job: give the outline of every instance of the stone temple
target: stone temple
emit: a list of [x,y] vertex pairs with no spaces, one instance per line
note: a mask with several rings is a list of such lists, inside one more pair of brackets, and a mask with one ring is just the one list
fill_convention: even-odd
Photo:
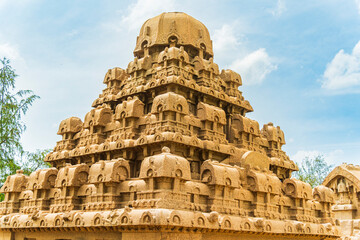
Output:
[[340,233],[331,208],[336,197],[331,189],[323,186],[312,189],[309,184],[291,178],[291,173],[298,168],[281,149],[285,142],[283,130],[271,123],[266,124],[260,130],[259,123],[246,117],[246,113],[254,110],[238,89],[243,84],[240,75],[231,70],[221,70],[213,60],[213,49],[208,29],[200,22],[187,14],[174,12],[162,14],[146,21],[141,28],[134,52],[134,60],[130,62],[126,70],[117,67],[109,70],[103,79],[106,87],[92,105],[92,109],[85,115],[84,121],[77,117],[70,117],[60,123],[58,134],[63,137],[45,159],[53,168],[38,170],[27,177],[20,171],[7,179],[0,191],[5,194],[5,200],[0,203],[0,240],[83,240],[122,240],[145,239],[154,240],[177,239],[230,239],[337,239]]
[[337,218],[341,227],[341,231],[342,239],[347,240],[359,240],[360,238],[360,166],[356,165],[348,164],[342,164],[334,169],[325,179],[322,184],[332,189],[335,194],[335,204],[332,208],[336,218]]

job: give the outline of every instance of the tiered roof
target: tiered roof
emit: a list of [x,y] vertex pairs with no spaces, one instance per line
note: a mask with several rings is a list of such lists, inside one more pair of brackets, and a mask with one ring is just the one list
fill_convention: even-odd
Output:
[[197,231],[222,233],[226,231],[245,236],[247,233],[288,235],[293,239],[307,235],[314,239],[335,238],[338,233],[332,218],[331,205],[333,201],[331,189],[325,188],[316,189],[318,199],[314,200],[311,187],[305,183],[291,178],[291,172],[298,169],[281,148],[285,144],[284,131],[269,122],[261,130],[257,121],[246,118],[246,113],[254,110],[238,89],[242,82],[240,75],[230,70],[221,70],[213,60],[212,42],[208,31],[202,23],[184,13],[164,13],[145,22],[138,37],[134,53],[135,57],[126,70],[119,68],[109,69],[104,78],[106,87],[92,104],[93,108],[85,116],[84,121],[74,116],[62,121],[58,133],[62,138],[46,159],[54,168],[39,170],[27,177],[20,172],[8,178],[2,189],[6,196],[5,202],[0,203],[0,231],[20,229],[24,231],[57,231],[63,229],[70,232],[81,229],[107,229],[114,232],[133,231],[140,228],[155,232],[166,232],[169,227],[176,227],[177,231]]

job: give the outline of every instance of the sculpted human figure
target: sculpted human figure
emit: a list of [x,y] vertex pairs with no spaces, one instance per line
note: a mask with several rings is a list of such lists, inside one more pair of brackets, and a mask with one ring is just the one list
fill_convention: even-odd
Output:
[[350,204],[351,202],[351,201],[348,194],[348,190],[345,183],[345,179],[343,178],[341,178],[337,186],[337,191],[339,195],[339,199],[337,203],[340,204]]

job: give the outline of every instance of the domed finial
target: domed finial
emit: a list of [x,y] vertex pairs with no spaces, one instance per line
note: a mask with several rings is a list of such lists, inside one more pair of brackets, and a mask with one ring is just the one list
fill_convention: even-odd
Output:
[[159,46],[177,47],[184,46],[187,48],[192,48],[202,52],[205,57],[213,56],[213,50],[212,43],[209,32],[205,25],[191,16],[181,12],[170,12],[166,13],[163,13],[147,20],[141,28],[139,33],[134,51],[134,55],[141,58],[147,55],[147,51],[154,52],[164,48],[159,48]]
[[162,153],[170,153],[170,148],[165,146],[165,147],[162,148]]

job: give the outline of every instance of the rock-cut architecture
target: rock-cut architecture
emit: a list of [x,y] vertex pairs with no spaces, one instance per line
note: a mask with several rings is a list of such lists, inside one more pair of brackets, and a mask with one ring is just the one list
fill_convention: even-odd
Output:
[[0,203],[0,240],[82,240],[124,240],[145,239],[154,240],[177,239],[320,239],[336,239],[339,235],[332,209],[335,197],[332,190],[323,186],[312,189],[309,184],[291,178],[291,173],[299,169],[281,148],[285,143],[283,130],[271,123],[265,124],[260,130],[259,123],[246,117],[246,113],[254,110],[238,89],[243,84],[240,75],[231,70],[220,70],[214,60],[213,48],[208,29],[200,22],[187,14],[174,12],[162,14],[146,21],[143,25],[137,38],[133,59],[125,70],[117,67],[107,71],[104,80],[106,87],[95,101],[83,120],[77,117],[70,117],[60,123],[58,133],[62,138],[44,160],[52,164],[51,168],[38,170],[26,176],[20,171],[8,177],[0,192],[5,193],[5,200]]
[[341,228],[341,234],[343,240],[360,240],[360,166],[356,165],[348,164],[342,164],[334,169],[325,179],[323,185],[332,189],[335,194],[335,203],[332,208],[336,218]]

